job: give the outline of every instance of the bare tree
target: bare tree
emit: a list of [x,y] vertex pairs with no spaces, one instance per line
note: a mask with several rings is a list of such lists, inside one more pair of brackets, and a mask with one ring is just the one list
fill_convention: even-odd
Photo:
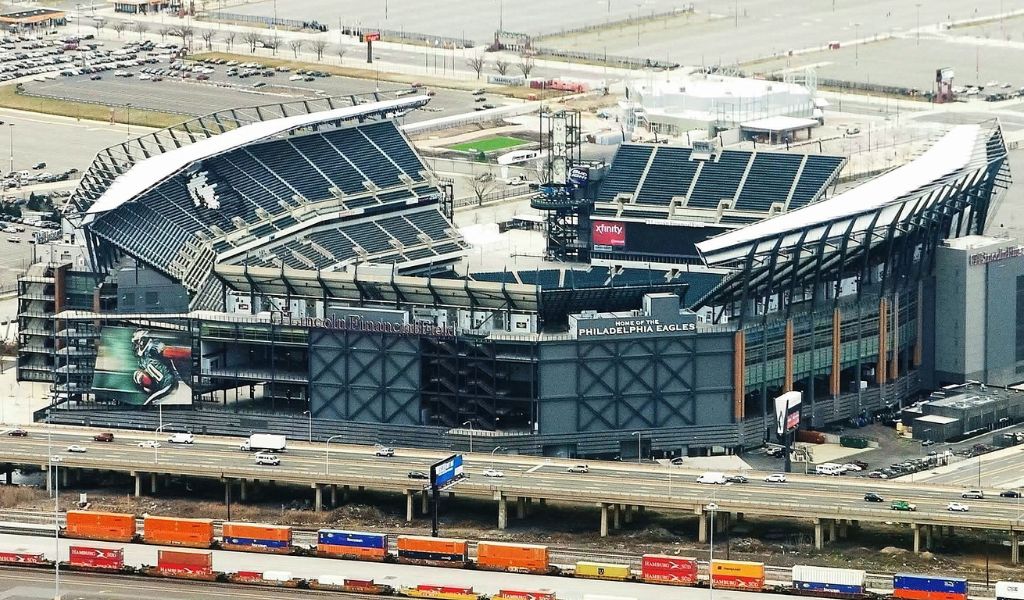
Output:
[[142,38],[145,33],[149,31],[149,26],[147,23],[139,21],[141,22],[136,22],[133,26],[133,30],[138,34],[140,39]]
[[494,66],[496,71],[502,76],[506,75],[510,66],[510,62],[500,58],[495,61]]
[[99,34],[105,26],[105,21],[102,19],[96,19],[93,24],[96,31],[97,37]]
[[182,25],[172,31],[170,34],[181,39],[181,46],[187,52],[189,52],[191,48],[191,41],[194,35],[194,30],[192,26],[188,25]]
[[167,36],[170,35],[173,30],[170,26],[161,26],[158,30],[158,34],[160,35],[161,41],[165,41]]
[[322,61],[323,55],[326,48],[328,44],[325,40],[321,39],[317,39],[312,42],[312,46],[316,54],[318,62]]
[[223,37],[227,45],[228,50],[230,51],[235,40],[237,34],[234,32],[229,32]]
[[534,68],[535,64],[534,58],[530,56],[526,55],[522,55],[518,64],[518,68],[525,78],[529,78],[531,73]]
[[262,39],[258,32],[252,31],[248,31],[243,36],[243,40],[249,45],[250,53],[254,54],[256,50],[257,45],[262,42]]
[[336,53],[339,58],[339,64],[342,64],[344,58],[348,51],[347,47],[342,45],[336,46]]
[[299,51],[301,50],[304,45],[304,41],[300,39],[294,39],[290,40],[288,44],[290,49],[293,51],[293,57],[297,59]]
[[275,31],[272,36],[268,38],[261,38],[264,47],[271,49],[274,56],[278,55],[277,54],[277,50],[280,45],[280,37]]
[[486,59],[482,56],[476,56],[466,60],[466,65],[476,72],[477,79],[480,79],[481,74],[484,69],[486,65]]
[[119,20],[112,24],[111,28],[117,35],[118,39],[121,39],[123,32],[129,28],[129,23]]
[[207,49],[213,51],[213,46],[212,41],[216,33],[212,30],[203,30],[201,36],[206,45]]
[[497,183],[491,172],[487,172],[474,177],[471,181],[471,187],[476,198],[478,206],[483,204],[484,198],[496,188]]

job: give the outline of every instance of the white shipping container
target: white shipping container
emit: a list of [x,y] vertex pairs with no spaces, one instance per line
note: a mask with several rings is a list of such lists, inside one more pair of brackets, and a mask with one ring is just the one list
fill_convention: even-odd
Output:
[[267,581],[286,582],[292,580],[292,572],[276,571],[267,571],[263,573],[263,579]]
[[634,597],[627,597],[615,596],[603,595],[587,594],[583,596],[583,600],[638,600]]
[[997,581],[995,588],[995,595],[998,600],[1024,600],[1024,583],[1004,581]]
[[322,575],[317,578],[317,582],[322,585],[343,586],[345,581],[345,577],[341,576],[333,575]]
[[847,569],[802,565],[795,565],[792,570],[792,577],[793,581],[820,583],[854,586],[864,586],[866,574],[864,570]]

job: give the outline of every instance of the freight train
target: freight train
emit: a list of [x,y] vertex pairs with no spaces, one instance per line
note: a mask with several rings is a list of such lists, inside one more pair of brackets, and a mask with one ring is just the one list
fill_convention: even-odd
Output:
[[[388,534],[324,529],[319,529],[315,546],[294,544],[291,526],[228,522],[221,524],[221,536],[215,536],[213,520],[145,516],[142,532],[137,531],[137,520],[133,515],[90,511],[69,511],[62,534],[66,538],[128,543],[132,542],[200,549],[222,548],[227,550],[312,556],[508,572],[697,587],[756,592],[766,591],[827,598],[861,599],[878,597],[866,588],[866,573],[861,570],[798,565],[793,568],[789,582],[768,584],[764,563],[714,559],[707,567],[707,576],[701,576],[697,558],[648,554],[641,557],[639,571],[629,565],[584,561],[566,567],[551,564],[548,546],[482,541],[476,543],[476,560],[471,560],[468,540],[399,535],[392,550]],[[457,600],[478,600],[484,596],[469,589],[427,585],[396,590],[373,582],[325,576],[312,580],[292,578],[290,574],[275,572],[222,573],[213,569],[211,552],[159,550],[158,566],[139,569],[124,567],[123,560],[103,554],[120,551],[72,546],[70,568],[128,571],[148,575],[386,595]],[[891,593],[883,596],[904,600],[967,600],[968,582],[963,578],[906,574],[893,575]],[[491,599],[554,600],[553,593],[507,590]],[[43,557],[0,552],[0,564],[34,564]],[[997,589],[1010,590],[1005,600],[1024,600],[1024,584],[1003,581]]]

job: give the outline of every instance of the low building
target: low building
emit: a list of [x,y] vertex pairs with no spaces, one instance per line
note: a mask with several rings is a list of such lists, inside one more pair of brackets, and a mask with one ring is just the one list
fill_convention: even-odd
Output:
[[956,386],[949,386],[931,394],[928,401],[904,412],[903,421],[912,425],[914,439],[942,442],[949,441],[974,432],[996,429],[1021,420],[1024,416],[1024,392],[1018,389],[989,386],[973,382]]
[[48,28],[66,24],[66,13],[63,11],[44,8],[32,9],[0,14],[0,25],[7,29],[21,30],[25,29]]
[[175,10],[180,9],[182,4],[180,0],[109,0],[114,7],[114,11],[118,13],[135,14],[150,14],[159,12],[163,10]]

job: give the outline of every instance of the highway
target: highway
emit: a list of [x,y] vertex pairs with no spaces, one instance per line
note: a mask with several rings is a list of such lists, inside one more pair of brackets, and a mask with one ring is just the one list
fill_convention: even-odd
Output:
[[[213,570],[228,572],[245,570],[290,572],[293,577],[312,579],[324,574],[359,579],[369,579],[395,587],[428,584],[474,587],[474,591],[493,594],[501,588],[554,590],[560,600],[580,600],[584,594],[606,594],[646,600],[664,600],[667,588],[654,585],[456,569],[290,556],[256,554],[214,550]],[[134,590],[159,591],[160,598],[196,598],[183,585],[201,593],[208,584],[166,582],[149,579],[131,579],[70,575],[72,586],[84,581],[96,593],[93,581],[109,581],[106,589],[130,587]],[[125,564],[130,566],[155,565],[159,547],[135,544],[126,545],[102,542],[79,542],[61,539],[60,552],[62,560],[68,560],[68,547],[72,544],[83,544],[95,547],[113,548],[124,547]],[[45,554],[49,558],[54,557],[55,543],[54,539],[0,534],[0,551],[14,551]],[[1,570],[0,589],[1,594],[11,576],[21,578],[23,574],[33,587],[52,587],[53,571],[37,572]],[[680,600],[694,600],[707,597],[708,590],[697,588],[671,588],[673,598]],[[236,588],[239,598],[253,592],[255,597],[295,597],[288,591],[286,595],[276,596],[278,590]],[[741,600],[754,597],[749,593],[715,590],[715,597],[721,600]],[[757,599],[780,600],[787,596],[775,594],[756,594]],[[62,580],[69,575],[62,572]]]
[[[531,457],[472,454],[465,457],[468,480],[456,485],[455,494],[496,500],[526,497],[590,506],[631,505],[699,513],[713,500],[723,511],[770,516],[816,519],[851,519],[976,527],[1005,530],[1021,528],[1019,504],[991,493],[985,500],[969,500],[969,513],[949,513],[946,503],[959,499],[960,487],[933,483],[889,482],[859,478],[789,475],[789,483],[772,484],[761,481],[761,475],[750,473],[751,483],[720,486],[699,485],[695,481],[697,473],[676,468],[624,463],[591,463],[589,474],[571,474],[564,471],[572,462]],[[63,467],[106,469],[136,474],[161,473],[232,480],[271,480],[308,487],[334,484],[410,494],[420,491],[423,482],[407,478],[409,470],[426,470],[430,464],[445,455],[435,452],[398,450],[397,457],[377,458],[368,447],[331,446],[329,472],[324,447],[293,442],[277,467],[255,465],[250,454],[238,450],[239,439],[199,437],[195,446],[168,445],[164,436],[159,451],[137,447],[137,441],[151,439],[153,435],[116,433],[115,443],[91,442],[92,433],[55,429],[52,454],[60,456]],[[29,437],[0,436],[0,463],[44,466],[48,455],[46,430],[32,427]],[[917,504],[917,512],[890,511],[888,502],[899,498]],[[868,490],[883,495],[885,503],[868,503],[862,499]],[[89,450],[81,455],[65,452],[67,444],[82,444]],[[483,477],[483,470],[492,466],[503,471],[503,478]]]

